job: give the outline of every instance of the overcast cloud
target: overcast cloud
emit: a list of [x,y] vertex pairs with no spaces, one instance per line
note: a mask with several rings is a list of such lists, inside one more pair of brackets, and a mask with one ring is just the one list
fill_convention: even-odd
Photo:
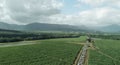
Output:
[[12,21],[20,23],[24,23],[39,22],[48,22],[49,16],[57,14],[60,14],[60,8],[61,8],[63,4],[55,0],[1,0],[0,3],[0,19],[3,21],[9,18],[10,19],[12,20],[6,20],[8,21]]
[[[80,11],[75,13],[76,14],[70,13],[72,14],[65,14],[61,12],[61,9],[66,5],[64,4],[65,0],[33,0],[0,0],[0,21],[3,22],[18,24],[35,23],[35,22],[46,23],[64,24],[78,25],[95,26],[99,26],[113,24],[120,24],[120,0],[75,0],[78,2],[74,5],[78,8],[81,8],[81,10]],[[82,10],[82,8],[86,8],[85,10]],[[85,7],[88,6],[90,7]]]

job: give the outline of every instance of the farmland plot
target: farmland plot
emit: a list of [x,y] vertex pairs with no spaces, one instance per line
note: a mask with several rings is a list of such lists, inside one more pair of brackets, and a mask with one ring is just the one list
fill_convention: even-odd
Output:
[[[77,56],[78,51],[82,48],[82,45],[78,44],[74,44],[77,43],[83,42],[83,39],[79,38],[69,38],[67,39],[59,39],[43,40],[37,41],[35,42],[39,44],[27,45],[20,46],[6,47],[1,47],[0,50],[0,65],[69,65],[73,64],[73,60],[74,61],[76,56]],[[73,43],[70,43],[71,42]]]
[[105,40],[101,39],[103,40],[96,40],[95,47],[96,45],[97,51],[96,49],[92,50],[90,50],[90,56],[89,61],[89,65],[119,65],[120,63],[120,50],[119,52],[120,48],[120,41],[116,40]]

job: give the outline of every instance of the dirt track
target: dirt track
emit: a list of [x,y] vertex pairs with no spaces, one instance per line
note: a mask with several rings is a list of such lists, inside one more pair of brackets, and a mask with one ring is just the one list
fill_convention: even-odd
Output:
[[72,65],[82,65],[87,64],[88,60],[88,50],[89,46],[88,48],[89,43],[84,43],[84,45],[82,49],[79,53],[74,64]]
[[36,44],[36,42],[34,41],[23,41],[21,42],[17,42],[5,43],[0,43],[0,47],[9,47],[16,46],[27,45]]

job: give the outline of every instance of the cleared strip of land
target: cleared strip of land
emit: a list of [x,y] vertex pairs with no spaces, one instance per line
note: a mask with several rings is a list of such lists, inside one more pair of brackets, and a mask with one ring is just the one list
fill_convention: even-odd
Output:
[[6,43],[0,43],[0,47],[9,47],[16,46],[27,45],[36,44],[36,42],[34,41],[21,41],[23,42],[18,42]]

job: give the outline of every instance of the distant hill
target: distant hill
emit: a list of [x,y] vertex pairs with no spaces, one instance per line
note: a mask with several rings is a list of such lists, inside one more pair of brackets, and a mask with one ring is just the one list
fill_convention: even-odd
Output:
[[100,30],[104,32],[120,32],[120,25],[114,24],[110,25],[104,27],[101,27]]
[[80,31],[84,32],[88,32],[90,30],[87,30],[85,26],[78,26],[66,25],[58,24],[54,24],[40,23],[33,23],[25,25],[22,25],[10,24],[0,22],[0,28],[3,29],[16,30],[29,31],[68,31],[66,32],[73,31],[78,31],[76,32]]
[[99,31],[104,32],[119,33],[120,31],[120,25],[114,24],[115,25],[110,25],[98,28],[97,27],[93,29],[90,28],[83,25],[78,26],[68,25],[58,24],[54,24],[40,23],[33,23],[25,25],[19,25],[13,24],[9,24],[1,22],[0,23],[0,29],[16,30],[21,31],[61,31],[65,32],[63,31],[67,32],[71,32],[69,31],[74,32],[101,32]]
[[21,25],[11,24],[0,22],[0,28],[2,29],[15,30],[23,30],[24,29],[24,25]]
[[33,23],[29,24],[25,26],[25,30],[30,30],[28,31],[32,30],[35,31],[39,30],[44,31],[85,31],[85,30],[79,27],[70,25],[63,25],[57,24],[53,24],[39,23]]

